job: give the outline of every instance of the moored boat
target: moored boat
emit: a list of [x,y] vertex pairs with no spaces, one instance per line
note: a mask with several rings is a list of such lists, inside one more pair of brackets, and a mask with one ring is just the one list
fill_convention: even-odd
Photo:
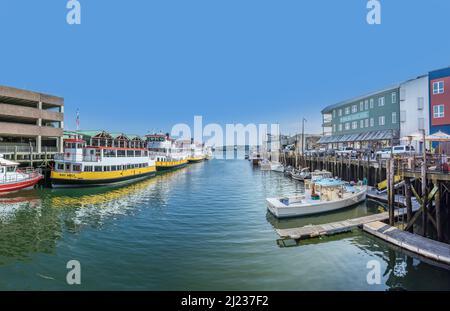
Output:
[[206,158],[204,151],[204,145],[196,143],[192,141],[191,144],[190,154],[189,154],[188,158],[188,162],[191,163],[198,163],[204,161]]
[[188,154],[184,152],[182,146],[179,146],[174,139],[170,138],[169,134],[153,134],[146,136],[147,140],[147,147],[149,151],[149,155],[155,162],[156,167],[157,171],[163,171],[177,169],[186,166],[188,162]]
[[0,156],[0,194],[4,193],[13,192],[26,189],[33,188],[39,181],[43,179],[43,175],[37,170],[33,168],[22,169],[18,168],[19,163],[4,159],[2,154]]
[[105,132],[101,132],[90,139],[89,145],[84,139],[72,138],[64,140],[64,153],[55,156],[55,166],[51,173],[51,182],[53,187],[74,187],[99,186],[133,181],[150,177],[155,175],[156,171],[155,161],[150,159],[148,150],[145,147],[145,142],[139,136],[129,137],[124,134],[110,134]]
[[307,179],[311,178],[311,173],[309,169],[310,168],[304,168],[302,169],[293,169],[291,172],[291,177],[296,180],[303,181]]
[[304,195],[284,198],[270,198],[266,199],[268,209],[275,217],[280,218],[299,217],[314,214],[324,213],[333,211],[355,205],[365,200],[367,191],[367,186],[360,184],[355,185],[336,179],[321,179],[316,182],[312,182],[306,187]]
[[260,161],[262,161],[261,155],[257,152],[252,152],[250,156],[249,155],[249,160],[251,161],[254,166],[259,165]]
[[281,163],[277,162],[270,162],[271,170],[274,171],[283,173],[285,169],[283,165]]

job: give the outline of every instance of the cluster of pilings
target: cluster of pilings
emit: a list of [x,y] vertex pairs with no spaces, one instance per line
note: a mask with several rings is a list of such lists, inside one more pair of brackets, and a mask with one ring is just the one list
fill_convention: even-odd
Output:
[[[397,225],[408,231],[437,240],[450,243],[450,173],[430,169],[426,159],[417,167],[411,163],[411,158],[393,159],[395,158],[373,160],[367,157],[361,158],[326,156],[305,156],[285,153],[279,159],[284,165],[299,168],[308,168],[312,171],[317,170],[327,170],[337,177],[347,181],[366,181],[369,186],[374,186],[383,181],[387,181],[388,207],[390,218],[390,225]],[[401,206],[406,205],[406,216],[399,219],[395,217],[394,209]],[[413,213],[412,202],[413,196],[420,203],[420,210]],[[405,200],[401,204],[395,200],[399,197]]]
[[386,171],[387,173],[386,167],[387,161],[382,159],[375,161],[368,159],[362,159],[347,157],[340,157],[326,156],[322,157],[312,156],[303,156],[292,154],[286,154],[281,157],[281,161],[283,165],[290,166],[297,168],[303,168],[307,167],[311,170],[326,170],[330,172],[335,176],[348,181],[366,180],[367,184],[371,186],[375,186],[380,182],[387,179]]

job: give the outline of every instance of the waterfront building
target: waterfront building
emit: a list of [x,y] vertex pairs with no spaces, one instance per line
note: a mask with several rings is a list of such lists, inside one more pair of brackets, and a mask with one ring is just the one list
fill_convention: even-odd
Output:
[[339,148],[345,146],[351,146],[357,148],[377,148],[388,145],[400,139],[400,84],[361,96],[329,106],[322,110],[323,120],[324,136],[319,140],[319,144],[326,145],[330,148]]
[[430,130],[431,134],[441,131],[450,134],[450,67],[433,71],[429,73],[429,89],[430,111]]
[[41,93],[4,86],[0,86],[0,153],[5,155],[5,158],[17,160],[21,160],[24,153],[28,158],[31,154],[38,159],[43,152],[47,154],[61,152],[63,146],[62,142],[64,122],[64,99],[60,97]]
[[[326,145],[330,148],[338,148],[349,146],[359,149],[377,149],[402,142],[411,143],[405,140],[407,136],[427,129],[429,111],[428,90],[428,74],[406,81],[402,83],[327,107],[322,111],[323,119],[324,136],[319,141],[321,145]],[[421,148],[418,144],[415,148]]]
[[[321,146],[317,143],[323,135],[306,133],[304,135],[300,134],[293,135],[289,137],[288,138],[288,146],[292,146],[295,152],[296,152],[301,155],[302,150],[312,150],[317,149]],[[303,148],[302,144],[303,146],[302,136],[303,137],[305,146]]]
[[418,151],[420,151],[422,147],[422,143],[417,141],[412,140],[410,135],[424,132],[427,136],[429,133],[429,112],[428,83],[428,75],[423,75],[414,79],[408,80],[400,85],[400,136],[403,144],[411,144]]
[[155,161],[149,157],[149,153],[147,149],[145,140],[136,135],[117,134],[111,134],[104,131],[95,133],[94,131],[78,131],[69,133],[73,137],[64,139],[64,152],[55,156],[55,166],[51,173],[51,179],[53,187],[80,186],[96,186],[141,179],[153,176],[156,172]]

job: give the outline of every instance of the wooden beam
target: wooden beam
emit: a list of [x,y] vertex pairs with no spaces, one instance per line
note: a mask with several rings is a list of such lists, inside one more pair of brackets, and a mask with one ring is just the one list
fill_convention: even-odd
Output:
[[437,237],[438,241],[442,241],[443,235],[441,216],[441,198],[440,183],[438,180],[435,184],[435,188],[437,188],[437,190],[434,197],[435,197],[435,207],[436,219],[436,223]]
[[[407,222],[408,224],[411,220],[413,216],[412,205],[412,199],[411,197],[412,195],[411,186],[412,188],[411,181],[409,178],[405,178],[405,197],[407,212]],[[411,227],[409,231],[412,232],[413,232],[412,227]]]

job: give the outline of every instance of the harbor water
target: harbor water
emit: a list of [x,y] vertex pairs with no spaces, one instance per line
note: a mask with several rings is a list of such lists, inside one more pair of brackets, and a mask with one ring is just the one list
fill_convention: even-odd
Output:
[[[369,202],[334,213],[298,219],[277,220],[266,211],[265,197],[289,195],[303,192],[303,184],[285,177],[282,173],[261,171],[244,160],[217,159],[196,164],[146,180],[121,186],[80,189],[45,189],[25,191],[0,197],[0,290],[400,290],[450,290],[450,270],[406,253],[357,229],[350,233],[305,241],[294,247],[279,247],[275,228],[286,228],[341,220],[379,212],[381,207],[377,204]],[[66,265],[72,259],[81,263],[81,285],[67,285],[66,278],[68,271]],[[381,284],[368,284],[367,277],[369,271],[368,264],[375,261],[381,265]]]

